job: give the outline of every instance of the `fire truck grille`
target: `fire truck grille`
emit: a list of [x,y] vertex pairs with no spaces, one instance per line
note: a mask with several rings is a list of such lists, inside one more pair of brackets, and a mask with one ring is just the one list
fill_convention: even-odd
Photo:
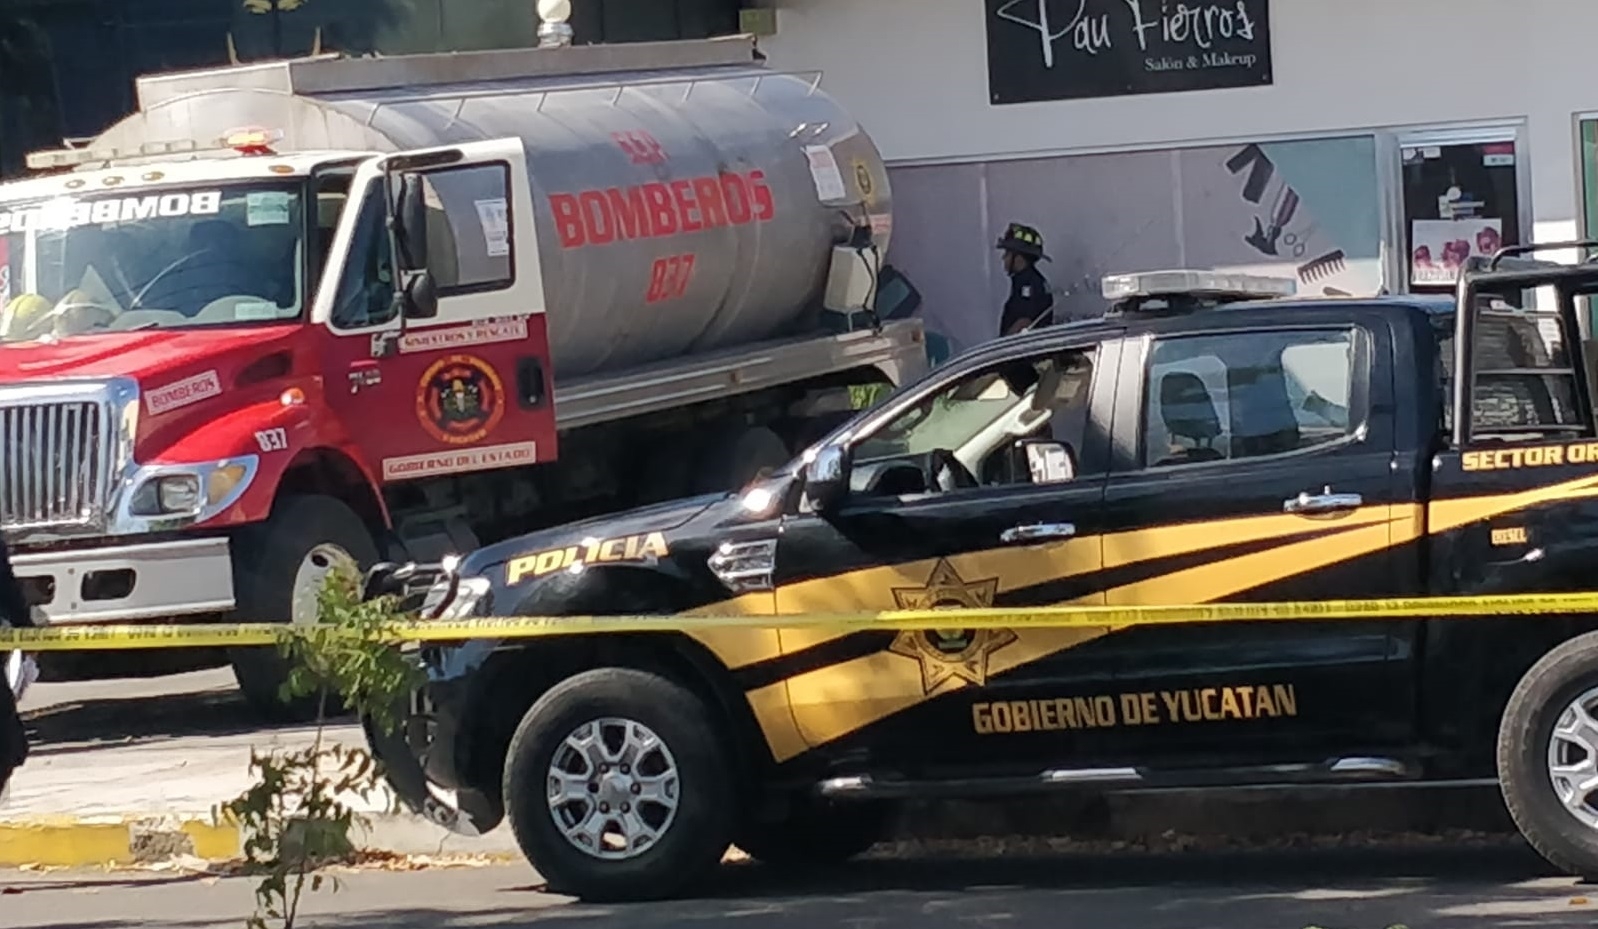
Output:
[[110,467],[108,419],[105,408],[97,402],[50,402],[0,406],[0,530],[11,532],[59,528],[87,530],[103,528]]

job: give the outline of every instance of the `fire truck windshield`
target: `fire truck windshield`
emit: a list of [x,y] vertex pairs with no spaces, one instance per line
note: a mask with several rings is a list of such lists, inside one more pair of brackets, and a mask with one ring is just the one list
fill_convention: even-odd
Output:
[[289,181],[136,191],[126,190],[19,203],[0,202],[0,342],[16,342],[139,329],[268,323],[296,319],[302,312],[305,290],[303,187]]

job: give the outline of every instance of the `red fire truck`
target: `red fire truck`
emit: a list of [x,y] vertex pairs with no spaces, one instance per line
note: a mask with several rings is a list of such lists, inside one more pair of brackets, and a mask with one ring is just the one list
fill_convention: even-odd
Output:
[[[812,76],[771,71],[748,36],[722,40],[359,59],[324,57],[141,78],[138,110],[84,148],[35,153],[33,176],[0,186],[0,523],[28,589],[50,623],[310,621],[319,580],[334,563],[433,559],[532,528],[680,496],[733,490],[849,413],[851,387],[913,378],[928,364],[920,323],[900,312],[918,299],[908,280],[883,263],[892,227],[889,180],[875,144]],[[276,697],[285,666],[270,648],[225,655],[250,701],[271,713],[301,713]],[[46,677],[179,670],[146,652],[44,661]]]

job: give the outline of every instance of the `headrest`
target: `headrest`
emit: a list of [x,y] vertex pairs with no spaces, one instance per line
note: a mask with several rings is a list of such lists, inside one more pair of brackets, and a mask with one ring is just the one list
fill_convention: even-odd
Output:
[[1052,409],[1064,376],[1057,362],[1050,362],[1043,367],[1037,386],[1031,398],[1031,408],[1037,412],[1044,412]]
[[1167,430],[1172,435],[1201,440],[1213,439],[1221,435],[1221,424],[1208,389],[1197,375],[1190,372],[1173,372],[1162,377],[1160,388],[1161,415]]

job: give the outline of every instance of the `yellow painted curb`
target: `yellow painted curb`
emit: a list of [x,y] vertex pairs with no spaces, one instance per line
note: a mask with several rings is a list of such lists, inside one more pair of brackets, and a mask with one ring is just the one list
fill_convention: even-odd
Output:
[[20,821],[0,821],[0,868],[33,865],[52,867],[81,867],[155,862],[185,856],[209,860],[227,860],[239,857],[242,847],[241,831],[236,825],[215,823],[208,818],[182,818],[169,815],[121,818],[43,818]]

